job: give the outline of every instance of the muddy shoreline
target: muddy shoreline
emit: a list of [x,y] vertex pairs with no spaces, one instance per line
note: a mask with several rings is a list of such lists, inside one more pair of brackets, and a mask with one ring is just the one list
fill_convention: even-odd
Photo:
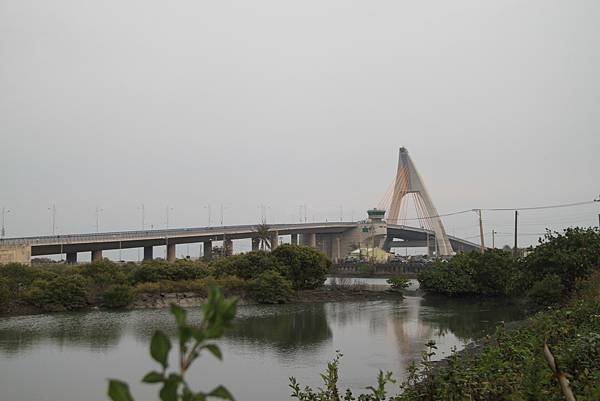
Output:
[[[288,304],[299,303],[311,303],[357,301],[366,301],[390,299],[403,299],[403,294],[397,291],[365,288],[322,287],[314,290],[302,290],[297,292]],[[114,310],[134,310],[167,308],[173,303],[183,307],[198,307],[206,301],[206,294],[191,292],[179,292],[175,293],[139,293],[128,307]],[[7,312],[0,314],[0,318],[5,317],[54,313],[23,304],[14,304]],[[252,305],[258,303],[244,294],[229,294],[225,291],[225,296],[236,296],[240,299],[238,305]],[[98,305],[92,305],[77,311],[112,310]]]

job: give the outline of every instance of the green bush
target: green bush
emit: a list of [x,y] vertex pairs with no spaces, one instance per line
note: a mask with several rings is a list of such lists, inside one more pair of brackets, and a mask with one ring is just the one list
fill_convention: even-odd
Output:
[[221,258],[214,261],[211,265],[214,270],[216,277],[231,276],[236,276],[248,280],[256,278],[262,273],[266,271],[275,271],[283,273],[284,267],[278,258],[276,258],[273,254],[262,251],[255,251],[244,254]]
[[371,264],[362,264],[357,267],[358,274],[359,273],[365,276],[370,276],[374,274],[375,272],[375,267]]
[[447,262],[437,261],[429,268],[425,269],[419,273],[418,279],[423,290],[452,296],[463,295],[486,295],[490,296],[507,295],[513,294],[520,279],[520,273],[516,263],[510,253],[499,250],[489,250],[484,253],[473,252],[457,255]]
[[538,305],[550,305],[559,303],[563,298],[564,287],[561,278],[555,274],[549,274],[539,281],[536,281],[527,293],[528,298],[534,303]]
[[578,279],[585,278],[600,267],[600,233],[597,229],[587,228],[568,228],[562,234],[548,232],[537,247],[528,255],[522,261],[524,277],[529,285],[541,280],[548,275],[557,275],[561,279],[565,293],[572,291]]
[[272,253],[280,262],[284,267],[284,276],[291,281],[294,289],[314,289],[322,286],[325,281],[331,265],[331,261],[322,253],[316,250],[311,247],[285,244],[276,248]]
[[197,261],[178,260],[174,263],[170,263],[165,261],[152,260],[143,262],[142,264],[133,270],[132,279],[133,284],[149,282],[157,282],[166,280],[175,281],[200,279],[208,276],[213,272],[205,263]]
[[113,262],[106,260],[94,262],[89,264],[85,264],[77,266],[79,273],[89,281],[92,286],[99,288],[105,288],[114,284],[126,284],[128,280],[128,273],[126,269]]
[[115,284],[107,288],[102,297],[104,306],[110,308],[116,309],[119,308],[123,308],[127,306],[132,302],[133,298],[133,292],[131,287],[127,285],[121,284]]
[[63,275],[47,280],[39,279],[34,281],[24,296],[27,302],[48,311],[60,311],[81,309],[87,305],[87,283],[85,278],[78,274],[72,275]]
[[250,283],[249,288],[249,292],[251,297],[260,303],[275,304],[285,303],[289,301],[293,295],[293,290],[290,281],[286,279],[279,273],[275,271],[265,271]]
[[210,286],[214,286],[226,290],[228,294],[242,295],[247,287],[249,282],[236,276],[226,276],[218,278],[209,277],[202,279],[195,280],[173,281],[165,280],[157,282],[140,283],[135,286],[135,293],[139,294],[146,293],[171,293],[192,292],[201,295],[205,295]]
[[404,276],[400,275],[401,276],[396,276],[391,278],[386,281],[390,285],[393,290],[401,290],[407,288],[409,285],[409,279]]
[[8,280],[2,277],[0,277],[0,311],[7,309],[8,306],[10,301],[10,295],[11,297],[10,290],[8,284]]
[[0,265],[0,277],[4,278],[5,282],[9,289],[11,296],[15,298],[19,298],[27,290],[34,280],[41,279],[48,280],[56,276],[56,273],[46,269],[15,263],[11,263],[4,265]]

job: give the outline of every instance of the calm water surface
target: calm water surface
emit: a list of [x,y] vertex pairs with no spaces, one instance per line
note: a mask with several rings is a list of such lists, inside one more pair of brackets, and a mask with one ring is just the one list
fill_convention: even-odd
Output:
[[[516,320],[522,317],[516,309],[508,305],[415,297],[398,300],[271,306],[240,306],[235,325],[221,342],[224,358],[222,364],[207,353],[189,373],[189,380],[198,389],[207,390],[218,384],[225,384],[239,401],[289,400],[288,377],[294,375],[302,384],[319,385],[319,374],[338,349],[344,353],[341,364],[341,384],[356,390],[372,384],[379,369],[392,371],[401,379],[410,361],[418,360],[426,342],[432,338],[439,346],[437,358],[448,355],[452,347],[462,348],[468,342],[492,330],[497,322]],[[172,334],[173,319],[167,310],[138,310],[122,312],[96,311],[92,312],[0,318],[0,401],[87,401],[106,400],[106,378],[113,377],[129,381],[136,400],[156,400],[156,387],[139,384],[141,377],[156,366],[148,354],[149,339],[154,330],[161,329]],[[191,310],[191,319],[197,321],[201,317],[198,309]]]

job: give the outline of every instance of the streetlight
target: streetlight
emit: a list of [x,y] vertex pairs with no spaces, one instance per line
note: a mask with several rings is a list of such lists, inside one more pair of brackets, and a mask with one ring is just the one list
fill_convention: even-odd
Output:
[[6,214],[12,212],[4,207],[2,207],[2,221],[0,234],[0,238],[4,238],[6,233],[5,224],[5,218]]
[[222,203],[220,206],[220,225],[223,226],[224,226],[224,210],[227,210],[228,208],[229,207],[225,207]]
[[262,223],[266,223],[267,221],[267,210],[272,208],[270,206],[263,204],[261,204],[258,206],[260,210],[261,220]]
[[204,209],[207,209],[208,215],[208,227],[212,226],[211,225],[212,212],[211,205],[209,204],[205,206],[204,205]]
[[100,215],[100,213],[104,211],[104,209],[97,207],[96,208],[96,212],[95,210],[96,216],[96,233],[100,232],[99,231]]
[[169,229],[169,213],[175,209],[171,207],[170,208],[167,204],[166,209],[166,229]]
[[142,205],[136,209],[141,210],[141,226],[143,232],[145,229],[145,206],[144,204],[140,204]]
[[51,211],[52,225],[52,235],[55,235],[56,227],[56,207],[54,203],[51,208],[48,208],[48,211]]

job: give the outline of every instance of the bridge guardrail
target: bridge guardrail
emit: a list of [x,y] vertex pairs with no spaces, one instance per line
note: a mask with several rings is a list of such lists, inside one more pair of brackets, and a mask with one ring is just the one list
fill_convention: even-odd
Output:
[[[255,231],[257,225],[236,225],[234,226],[225,226],[190,228],[185,228],[154,230],[145,230],[114,232],[58,235],[49,236],[11,238],[0,239],[0,245],[48,245],[93,242],[122,241],[141,239],[161,238],[213,234],[216,236],[239,233],[239,231]],[[328,222],[323,223],[269,224],[270,230],[303,229],[312,229],[338,227],[350,227],[358,224],[351,222],[340,222],[336,223]]]

